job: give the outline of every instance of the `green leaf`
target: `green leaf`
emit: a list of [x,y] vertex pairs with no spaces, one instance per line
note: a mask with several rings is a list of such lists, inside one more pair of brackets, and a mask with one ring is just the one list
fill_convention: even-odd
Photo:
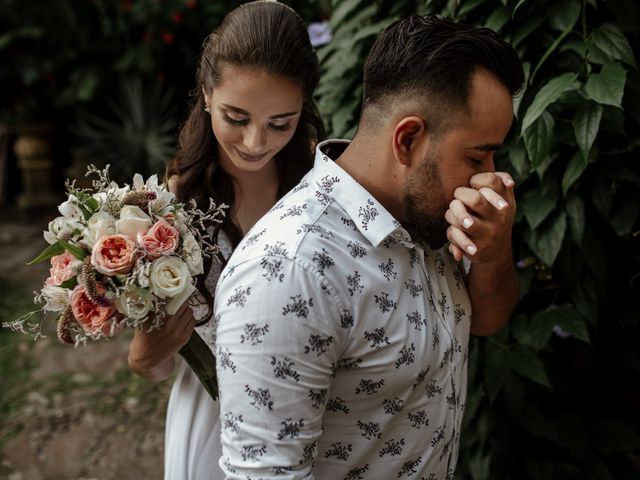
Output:
[[379,22],[369,25],[358,30],[356,34],[351,38],[351,42],[354,43],[369,37],[376,36],[381,32],[389,25],[399,18],[392,17],[390,18],[386,18]]
[[602,105],[589,101],[580,106],[574,119],[573,124],[574,132],[577,144],[580,149],[584,160],[588,160],[589,152],[598,132],[603,111]]
[[617,211],[615,211],[611,220],[611,224],[616,233],[621,236],[629,234],[632,230],[638,219],[640,211],[640,199],[636,197],[626,201],[622,201]]
[[591,40],[596,47],[614,59],[622,61],[635,68],[636,64],[632,49],[626,37],[617,26],[611,23],[605,23],[592,33]]
[[606,453],[615,453],[632,452],[640,447],[640,434],[630,425],[612,421],[602,421],[593,423],[591,441],[595,447]]
[[514,48],[518,48],[521,42],[523,42],[528,36],[539,28],[544,22],[544,15],[530,15],[522,24],[518,27],[513,36],[511,43]]
[[539,227],[535,230],[529,231],[525,236],[526,242],[535,254],[548,266],[552,266],[559,252],[563,242],[566,231],[566,227],[567,221],[565,212],[555,212]]
[[487,348],[484,365],[484,370],[485,386],[490,403],[493,403],[497,396],[509,372],[506,350],[496,346],[491,346],[493,347]]
[[573,28],[579,17],[581,9],[581,2],[578,0],[562,0],[564,1],[551,3],[547,10],[546,15],[549,20],[549,25],[554,29],[564,32]]
[[93,212],[94,212],[98,209],[99,205],[99,204],[98,200],[92,197],[89,197],[85,202],[86,206]]
[[515,18],[515,16],[517,12],[520,8],[527,0],[519,0],[515,7],[514,8],[512,14],[512,18]]
[[571,31],[571,29],[567,29],[550,45],[543,55],[539,61],[530,77],[529,76],[528,82],[531,83],[536,75],[538,71],[548,58],[556,49],[561,43],[564,39]]
[[531,229],[534,230],[539,226],[558,205],[558,195],[555,189],[547,188],[542,188],[529,191],[522,199],[521,207]]
[[545,347],[551,336],[553,325],[551,325],[543,318],[539,318],[540,314],[536,314],[531,319],[524,315],[518,315],[511,323],[512,332],[514,337],[521,345],[526,346],[538,351]]
[[515,171],[519,177],[525,177],[530,171],[530,166],[526,155],[526,151],[520,142],[512,144],[508,148],[506,155],[507,159],[510,164],[515,170]]
[[551,385],[545,371],[543,363],[532,349],[525,347],[518,347],[510,352],[509,358],[511,366],[516,373],[523,377],[531,380],[545,387],[551,388]]
[[487,480],[490,478],[491,454],[485,454],[480,450],[479,450],[470,455],[469,464],[471,472],[471,476],[472,480]]
[[464,16],[485,2],[485,0],[468,0],[461,3],[459,11],[457,13],[457,17],[459,18]]
[[530,126],[540,117],[547,107],[557,101],[564,92],[576,88],[574,83],[577,78],[577,74],[571,73],[566,73],[552,79],[543,86],[536,95],[532,103],[527,110],[522,123],[522,127],[521,131],[523,132]]
[[537,480],[553,480],[553,464],[550,458],[537,455],[535,456],[527,456],[525,460],[525,468],[530,479]]
[[540,117],[523,133],[523,137],[524,141],[532,168],[536,168],[542,163],[550,149],[553,139],[554,121],[552,116],[545,110]]
[[501,5],[490,15],[485,24],[485,27],[498,32],[506,25],[510,18],[509,11],[505,7]]
[[569,162],[563,176],[562,181],[562,186],[563,194],[566,195],[569,189],[580,177],[588,165],[588,161],[583,158],[581,152],[577,151],[574,155]]
[[566,307],[558,307],[560,308],[550,309],[540,314],[538,318],[545,322],[552,328],[557,325],[577,339],[589,344],[591,343],[589,335],[586,321],[576,310]]
[[334,30],[338,27],[343,20],[353,11],[363,3],[361,0],[346,0],[339,2],[339,6],[334,10],[331,16],[331,25]]
[[579,247],[581,245],[585,226],[585,216],[586,218],[584,202],[578,194],[570,194],[567,198],[565,206],[565,209],[568,215],[571,234],[573,239]]
[[80,260],[84,260],[88,254],[88,253],[81,248],[70,244],[67,242],[60,240],[59,241],[59,242],[61,246],[75,257]]
[[599,73],[590,75],[585,86],[585,90],[587,97],[601,104],[610,105],[616,107],[621,107],[627,73],[625,68],[621,65],[616,63],[604,65]]
[[60,284],[59,286],[66,289],[74,289],[76,285],[77,287],[78,281],[78,280],[77,276],[76,276]]
[[50,245],[46,248],[37,256],[32,260],[27,263],[27,265],[31,265],[42,262],[49,259],[54,256],[60,255],[60,254],[64,253],[64,247],[58,242],[55,243]]

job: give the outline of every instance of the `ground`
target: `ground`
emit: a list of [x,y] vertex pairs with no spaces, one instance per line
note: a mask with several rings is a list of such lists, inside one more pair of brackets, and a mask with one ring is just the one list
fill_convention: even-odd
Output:
[[[44,327],[48,337],[34,342],[28,337],[2,328],[0,336],[0,480],[106,480],[161,479],[163,474],[163,430],[170,381],[154,384],[138,378],[129,371],[125,360],[131,332],[123,332],[111,341],[102,341],[77,348],[57,343],[54,324],[50,322]],[[24,265],[45,247],[41,232],[48,218],[44,216],[26,220],[14,214],[1,213],[0,221],[0,321],[11,320],[16,314],[31,310],[32,291],[40,287],[48,272],[46,263],[30,267]]]

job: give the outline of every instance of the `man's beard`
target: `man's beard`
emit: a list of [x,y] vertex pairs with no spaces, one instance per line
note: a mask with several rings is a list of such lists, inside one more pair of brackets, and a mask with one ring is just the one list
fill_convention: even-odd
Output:
[[448,204],[444,195],[442,181],[438,167],[439,156],[435,155],[431,156],[428,154],[418,168],[414,176],[407,180],[403,197],[403,202],[407,223],[405,227],[410,234],[421,239],[434,249],[441,248],[448,240],[446,234],[448,225],[444,217]]

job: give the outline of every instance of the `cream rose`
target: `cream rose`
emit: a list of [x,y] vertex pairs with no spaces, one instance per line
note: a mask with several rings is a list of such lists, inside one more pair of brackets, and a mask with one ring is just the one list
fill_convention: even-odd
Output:
[[200,247],[193,234],[189,233],[183,236],[183,244],[182,248],[183,252],[183,257],[185,259],[191,275],[199,275],[204,273],[202,252]]
[[139,320],[145,317],[151,309],[153,305],[153,296],[147,292],[147,294],[134,286],[129,286],[119,295],[115,301],[115,306],[118,312],[130,319],[135,320]]
[[84,239],[89,245],[93,246],[98,239],[104,236],[112,235],[116,233],[116,229],[115,225],[116,221],[112,215],[103,211],[99,211],[92,215],[87,222],[87,227]]
[[169,257],[160,257],[152,262],[149,277],[151,292],[159,298],[168,299],[174,299],[171,303],[171,308],[167,303],[167,312],[173,315],[182,302],[180,302],[176,307],[175,303],[181,299],[184,301],[194,291],[191,282],[191,276],[185,262],[178,257],[173,256]]
[[120,219],[115,222],[116,230],[117,234],[123,234],[135,238],[140,234],[144,235],[152,225],[152,220],[140,207],[129,205],[122,206],[120,213]]

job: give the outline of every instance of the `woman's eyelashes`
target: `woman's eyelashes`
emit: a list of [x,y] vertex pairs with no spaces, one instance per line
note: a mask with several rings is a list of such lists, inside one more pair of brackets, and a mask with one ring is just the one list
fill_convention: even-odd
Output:
[[[233,126],[245,126],[249,123],[249,119],[237,119],[233,118],[226,114],[223,114],[224,121]],[[291,126],[289,122],[283,124],[279,124],[269,123],[268,127],[277,132],[284,132],[290,130]]]
[[233,126],[243,126],[248,124],[248,119],[235,119],[227,115],[228,114],[223,114],[223,119],[228,123]]

